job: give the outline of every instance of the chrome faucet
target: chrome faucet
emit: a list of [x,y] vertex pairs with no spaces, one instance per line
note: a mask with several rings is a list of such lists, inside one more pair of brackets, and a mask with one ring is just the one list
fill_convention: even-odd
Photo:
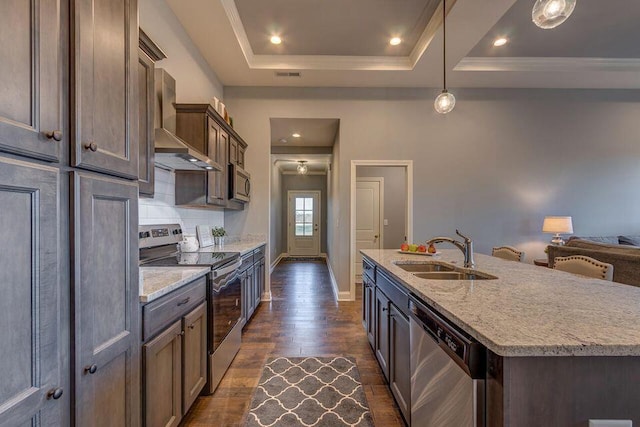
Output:
[[473,241],[468,237],[460,233],[458,229],[456,229],[456,234],[464,239],[463,243],[450,237],[436,237],[429,240],[426,242],[426,246],[437,243],[448,242],[452,244],[462,251],[464,255],[464,268],[474,268],[475,264],[473,254]]

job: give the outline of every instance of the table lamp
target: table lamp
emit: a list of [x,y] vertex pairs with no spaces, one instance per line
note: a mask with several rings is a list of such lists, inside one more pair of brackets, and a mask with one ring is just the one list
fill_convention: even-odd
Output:
[[572,217],[570,216],[546,216],[544,219],[542,231],[544,233],[549,233],[554,235],[551,241],[551,244],[559,246],[564,244],[564,241],[560,235],[561,234],[573,234]]

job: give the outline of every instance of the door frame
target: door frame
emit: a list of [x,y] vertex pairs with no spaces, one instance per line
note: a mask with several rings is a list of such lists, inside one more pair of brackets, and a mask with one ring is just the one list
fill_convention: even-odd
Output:
[[317,195],[317,215],[318,225],[317,236],[318,246],[317,255],[311,257],[319,257],[322,252],[322,231],[321,227],[322,223],[322,212],[321,208],[322,200],[321,190],[287,190],[287,241],[286,245],[288,254],[292,256],[299,256],[290,254],[290,243],[292,236],[292,227],[290,222],[291,206],[291,196],[297,194],[310,194]]
[[350,177],[350,222],[349,226],[350,232],[350,240],[349,244],[350,248],[349,270],[350,284],[350,300],[355,300],[356,290],[356,276],[354,267],[355,259],[355,237],[356,232],[355,227],[356,218],[355,205],[357,175],[357,166],[377,166],[381,167],[388,166],[395,166],[404,167],[406,171],[405,179],[407,193],[406,208],[406,225],[407,241],[413,241],[413,160],[351,160]]
[[[356,177],[356,188],[358,182],[379,182],[379,234],[378,240],[380,249],[384,247],[384,177]],[[354,214],[355,221],[353,226],[355,230],[357,223],[357,218]],[[355,241],[355,232],[354,235],[354,248],[356,244]],[[357,255],[354,258],[354,266],[355,264],[355,259],[357,259]],[[357,273],[356,278],[357,280]]]

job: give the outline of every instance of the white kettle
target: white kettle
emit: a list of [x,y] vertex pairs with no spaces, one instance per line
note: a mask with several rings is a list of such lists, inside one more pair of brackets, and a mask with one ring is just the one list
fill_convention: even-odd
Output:
[[183,235],[183,240],[180,242],[178,244],[180,252],[195,252],[199,250],[199,245],[196,236],[192,235]]

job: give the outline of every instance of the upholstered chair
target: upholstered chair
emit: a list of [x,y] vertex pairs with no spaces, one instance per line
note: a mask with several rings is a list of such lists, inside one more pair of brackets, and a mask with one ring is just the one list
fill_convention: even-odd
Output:
[[512,261],[517,261],[521,262],[524,260],[525,254],[523,251],[520,251],[513,247],[509,246],[502,246],[500,247],[494,247],[492,250],[492,256]]
[[612,281],[614,268],[612,264],[604,263],[590,257],[579,255],[572,255],[574,256],[560,257],[556,257],[554,263],[553,268],[559,270],[589,277]]

